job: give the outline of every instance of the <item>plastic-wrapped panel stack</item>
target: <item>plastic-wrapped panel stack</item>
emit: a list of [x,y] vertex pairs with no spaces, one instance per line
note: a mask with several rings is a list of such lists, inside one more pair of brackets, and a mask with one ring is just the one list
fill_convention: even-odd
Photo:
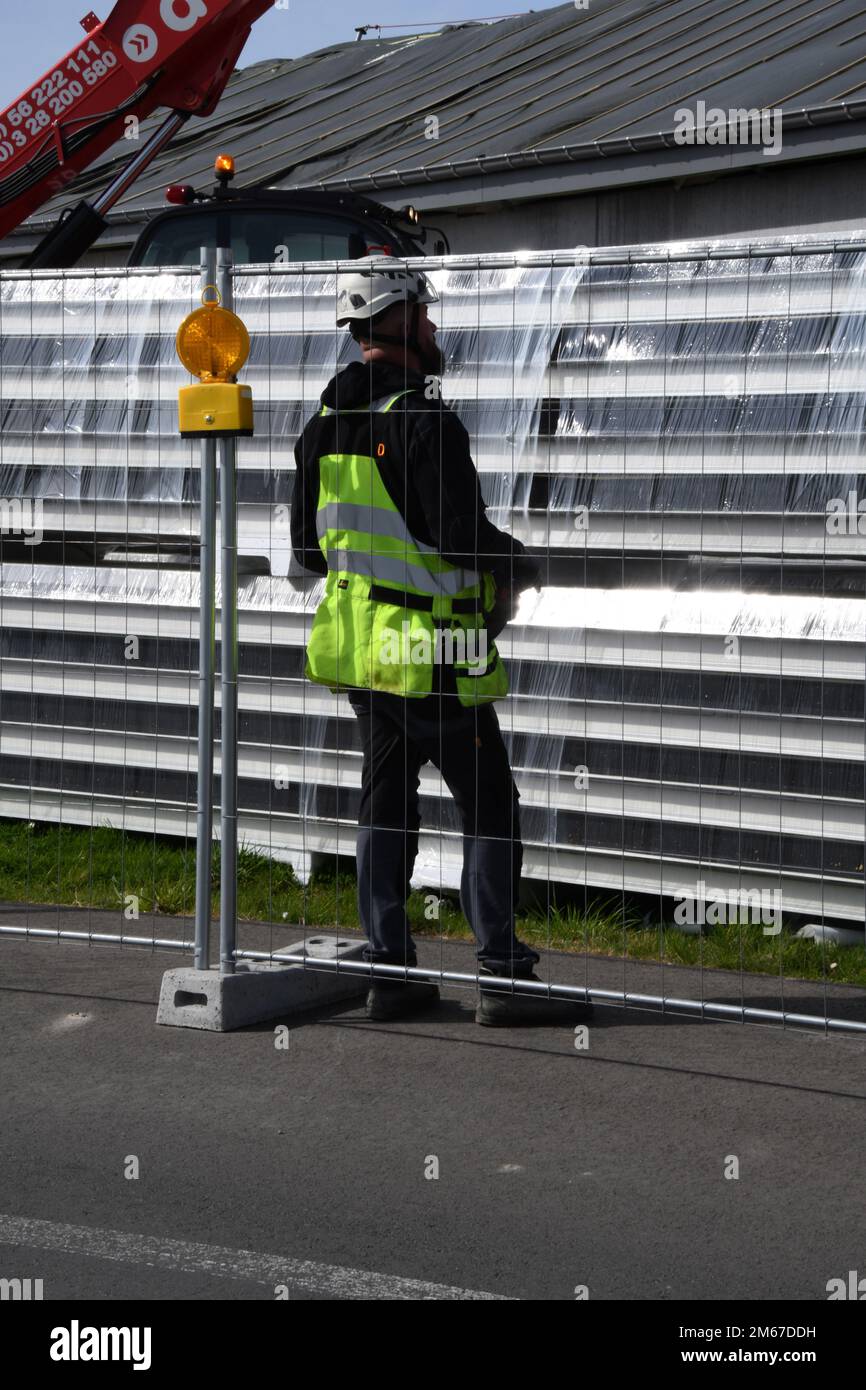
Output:
[[[787,911],[863,921],[865,556],[863,493],[865,245],[849,242],[663,247],[434,261],[441,340],[449,359],[443,392],[468,426],[490,516],[545,559],[543,592],[530,591],[502,641],[514,692],[499,709],[521,789],[527,875],[615,890],[688,895],[700,880],[721,889],[779,888]],[[0,814],[194,837],[198,452],[177,437],[174,331],[199,294],[186,272],[71,273],[0,279],[0,505],[4,506],[0,638]],[[251,332],[257,437],[240,442],[240,835],[306,871],[312,853],[352,855],[360,765],[348,703],[302,680],[304,639],[322,586],[301,576],[290,555],[288,520],[295,440],[327,380],[355,351],[334,324],[335,279],[332,268],[291,266],[239,272],[235,301]],[[450,798],[430,765],[421,773],[425,831],[415,881],[434,886],[458,883],[461,842]]]

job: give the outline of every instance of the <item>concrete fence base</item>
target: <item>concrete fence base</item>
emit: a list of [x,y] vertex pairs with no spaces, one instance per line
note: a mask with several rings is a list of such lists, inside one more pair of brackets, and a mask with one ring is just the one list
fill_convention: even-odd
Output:
[[[167,970],[163,976],[157,1015],[157,1024],[214,1031],[230,1031],[277,1017],[290,1017],[327,1004],[357,997],[367,992],[370,981],[360,974],[310,970],[300,964],[282,965],[276,960],[272,962],[239,961],[234,974],[220,974],[218,969],[199,970],[189,967]],[[288,954],[305,954],[310,960],[362,960],[363,943],[323,934],[281,949]]]

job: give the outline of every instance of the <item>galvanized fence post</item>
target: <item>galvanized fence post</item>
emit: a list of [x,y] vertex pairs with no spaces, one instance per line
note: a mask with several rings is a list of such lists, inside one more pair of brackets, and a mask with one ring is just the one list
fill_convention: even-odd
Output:
[[[220,834],[221,856],[220,895],[220,971],[224,974],[234,973],[235,966],[237,895],[237,734],[238,710],[237,517],[236,438],[219,438],[221,557],[221,803]],[[217,259],[217,284],[223,307],[233,309],[232,250],[220,248]]]
[[[204,438],[201,442],[200,484],[200,599],[199,622],[199,675],[196,882],[194,968],[201,970],[208,969],[211,907],[213,816],[213,761],[215,648],[216,503],[216,440]],[[215,284],[217,271],[216,250],[202,247],[201,256],[202,293]]]

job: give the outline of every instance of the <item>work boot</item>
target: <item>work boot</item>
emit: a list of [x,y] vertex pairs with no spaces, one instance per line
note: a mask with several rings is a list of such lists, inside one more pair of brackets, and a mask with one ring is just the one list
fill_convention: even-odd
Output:
[[374,980],[366,1000],[366,1018],[375,1021],[389,1021],[409,1016],[430,1007],[439,1001],[439,989],[434,983],[423,981],[379,978]]
[[[490,1027],[575,1025],[591,1020],[594,1011],[591,1004],[537,994],[522,994],[512,993],[509,986],[495,990],[485,989],[482,983],[475,1018],[477,1024]],[[496,973],[481,965],[478,976],[494,977]],[[538,981],[539,977],[534,973],[521,978]]]

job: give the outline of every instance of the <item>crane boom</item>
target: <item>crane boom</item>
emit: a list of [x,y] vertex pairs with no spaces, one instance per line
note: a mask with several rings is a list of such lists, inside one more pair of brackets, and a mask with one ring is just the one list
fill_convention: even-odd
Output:
[[273,0],[118,0],[105,22],[90,13],[81,22],[86,38],[0,114],[0,238],[4,237],[44,203],[57,194],[117,140],[138,127],[129,123],[130,116],[140,121],[161,107],[183,116],[209,114],[217,104],[255,21],[271,6]]

